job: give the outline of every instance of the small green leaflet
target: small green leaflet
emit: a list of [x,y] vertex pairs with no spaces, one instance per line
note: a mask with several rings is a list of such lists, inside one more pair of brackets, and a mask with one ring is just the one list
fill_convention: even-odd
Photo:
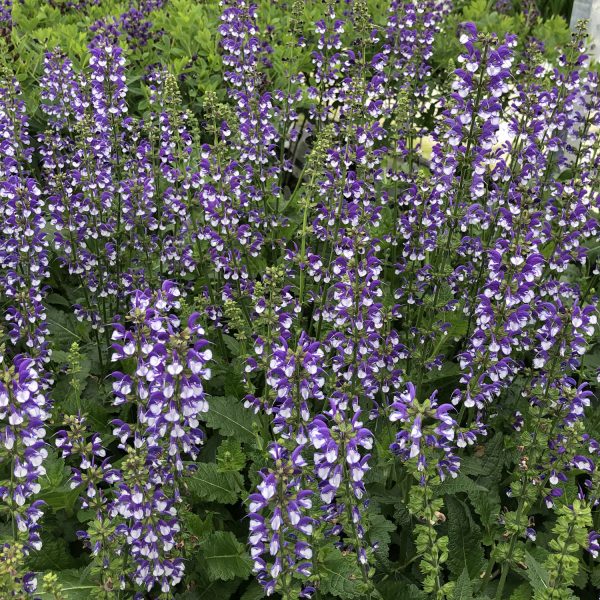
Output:
[[[99,586],[87,579],[87,574],[84,570],[80,571],[72,569],[61,571],[53,571],[57,578],[57,583],[61,586],[64,597],[70,600],[88,600],[92,595],[92,590],[98,590]],[[41,600],[54,600],[54,594],[36,592],[35,596]],[[38,581],[42,581],[43,577],[43,573],[38,573]]]

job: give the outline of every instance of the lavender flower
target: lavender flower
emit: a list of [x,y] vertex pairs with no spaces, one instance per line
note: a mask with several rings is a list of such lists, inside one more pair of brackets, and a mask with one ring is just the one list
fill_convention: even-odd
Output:
[[[307,464],[301,454],[305,446],[300,445],[291,453],[277,442],[269,445],[269,455],[274,467],[260,472],[262,481],[258,486],[258,491],[249,496],[249,536],[250,550],[258,580],[269,596],[279,589],[289,591],[294,579],[300,574],[300,580],[310,580],[312,551],[310,541],[315,522],[309,515],[309,510],[312,506],[312,490],[306,488],[306,482],[303,476],[303,469]],[[306,588],[308,584],[304,583],[301,587]],[[306,594],[306,590],[299,594]]]

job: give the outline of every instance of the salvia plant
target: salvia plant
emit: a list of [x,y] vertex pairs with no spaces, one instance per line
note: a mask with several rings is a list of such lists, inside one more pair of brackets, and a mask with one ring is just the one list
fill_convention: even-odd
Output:
[[568,34],[563,3],[374,0],[194,3],[186,0],[132,2],[0,0],[0,595],[1,599],[259,599],[565,600],[596,597],[600,586],[600,442],[598,302],[600,275],[600,94],[597,67],[588,55],[585,22]]

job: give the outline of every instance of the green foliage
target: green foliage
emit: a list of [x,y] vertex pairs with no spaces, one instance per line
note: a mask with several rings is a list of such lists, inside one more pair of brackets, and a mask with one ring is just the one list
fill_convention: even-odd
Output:
[[[371,465],[365,481],[370,504],[364,513],[365,541],[373,569],[362,572],[353,551],[327,547],[322,532],[314,534],[313,574],[318,599],[482,600],[495,593],[511,600],[571,600],[575,587],[600,588],[600,567],[584,560],[588,529],[598,526],[597,514],[577,499],[578,475],[571,470],[562,485],[564,503],[552,512],[544,507],[537,465],[547,461],[559,392],[540,389],[526,390],[518,379],[503,405],[495,406],[487,437],[462,452],[460,475],[442,481],[433,466],[438,458],[427,447],[429,467],[418,466],[413,458],[401,466],[389,450],[395,434],[384,415],[366,426],[377,432]],[[243,501],[256,484],[272,434],[265,419],[244,407],[243,398],[256,385],[243,371],[254,328],[270,332],[269,310],[248,324],[244,301],[202,298],[201,291],[211,278],[200,273],[180,312],[187,317],[196,307],[221,303],[229,328],[206,333],[216,351],[212,378],[207,384],[209,411],[201,416],[206,438],[202,454],[182,483],[182,499],[176,506],[182,526],[181,554],[186,562],[186,578],[174,596],[180,600],[224,599],[259,600],[265,591],[251,578],[252,561],[246,548],[247,526]],[[70,487],[71,468],[78,464],[49,449],[38,497],[45,502],[43,551],[25,557],[19,543],[0,549],[0,598],[22,598],[22,565],[38,573],[40,586],[36,596],[44,600],[129,599],[130,588],[120,593],[113,587],[129,558],[123,555],[106,569],[75,534],[85,522],[92,542],[112,537],[115,524],[99,520],[94,509],[79,510],[80,489]],[[171,0],[150,15],[153,31],[163,33],[146,47],[133,49],[123,40],[128,67],[128,110],[134,120],[149,117],[149,90],[144,80],[149,65],[161,63],[170,71],[175,104],[192,113],[197,139],[213,141],[224,118],[235,129],[234,112],[225,95],[218,29],[220,8],[217,2]],[[111,431],[113,419],[136,420],[132,405],[112,406],[107,366],[103,363],[98,334],[72,315],[71,305],[82,301],[82,287],[50,263],[52,292],[44,299],[52,348],[48,370],[53,379],[50,436],[62,426],[64,415],[85,414],[91,432],[99,433],[118,467],[128,460]],[[14,27],[10,39],[0,47],[0,64],[9,64],[23,87],[34,135],[43,131],[38,94],[44,51],[58,47],[81,69],[86,69],[92,24],[99,19],[117,17],[131,6],[128,1],[110,0],[78,10],[61,10],[59,2],[24,0],[13,4]],[[529,19],[516,1],[504,15],[487,0],[457,1],[436,44],[433,60],[437,85],[432,102],[447,92],[449,74],[462,47],[454,35],[461,22],[473,21],[481,32],[519,35],[518,53],[526,50],[527,38],[533,36],[544,42],[544,58],[552,63],[570,41],[563,0],[539,4],[544,18]],[[314,48],[314,23],[322,18],[327,5],[350,11],[350,2],[258,2],[262,37],[272,44],[269,89],[288,89],[291,72],[311,73],[314,68],[310,52],[294,43],[300,33]],[[304,263],[312,223],[309,218],[336,127],[318,127],[304,166],[305,186],[291,187],[282,210],[287,234],[297,242]],[[453,356],[463,350],[457,342],[470,328],[462,312],[447,312],[448,334],[436,344],[418,346],[413,355],[417,363],[426,363],[442,352]],[[447,399],[458,386],[462,369],[453,361],[439,370],[431,368],[422,375],[421,389]],[[284,268],[267,270],[265,257],[251,258],[253,286],[265,286],[265,296],[280,296],[287,276]],[[358,14],[351,26],[366,35],[370,24],[386,26],[388,3],[378,0],[353,2]],[[437,313],[454,297],[450,284],[423,293],[419,311]],[[585,358],[577,379],[592,379],[600,363],[599,344]],[[583,445],[582,432],[560,426],[568,442],[565,457]],[[590,435],[600,438],[600,407],[591,406],[587,424]],[[396,113],[383,125],[393,130],[405,116],[408,95],[402,96]],[[511,429],[515,410],[522,411],[528,424],[521,433],[499,433]],[[381,239],[397,218],[389,206],[382,206]],[[535,524],[542,551],[535,551],[523,532]],[[13,523],[0,527],[1,541],[14,541]],[[275,282],[270,289],[253,275],[267,271]],[[393,290],[385,290],[381,301],[387,309],[395,303]],[[10,465],[0,464],[0,483],[10,480]],[[312,100],[304,99],[297,108],[305,120]],[[319,502],[317,484],[310,480],[315,513]],[[390,248],[384,268],[393,270],[392,242],[386,241]],[[214,152],[217,162],[230,143],[223,142]],[[546,407],[529,404],[531,396],[548,401]],[[304,271],[298,284],[301,300],[306,290]],[[134,365],[123,360],[122,370],[132,373]],[[350,548],[357,541],[348,533],[344,540]],[[423,410],[425,427],[433,415]],[[202,246],[193,257],[203,261]],[[425,169],[419,179],[426,183],[429,174]],[[588,292],[597,291],[592,277]],[[401,315],[412,323],[415,315]],[[345,513],[336,522],[346,522]]]
[[251,568],[251,561],[245,550],[245,546],[238,541],[232,532],[224,531],[214,531],[201,545],[201,553],[203,562],[203,566],[211,580],[230,580],[236,578],[244,578],[249,575]]
[[448,567],[454,577],[462,576],[466,569],[468,577],[475,579],[480,575],[483,559],[483,549],[481,543],[481,532],[479,527],[474,521],[467,505],[454,496],[448,496],[446,500],[448,529]]
[[365,598],[368,588],[367,584],[363,580],[354,557],[350,555],[344,555],[338,550],[328,550],[326,556],[319,562],[319,572],[321,576],[320,587],[321,591],[325,594],[340,598]]
[[243,442],[251,442],[255,441],[257,433],[261,431],[261,421],[254,416],[251,411],[244,408],[243,403],[234,397],[223,397],[213,396],[210,403],[209,412],[205,415],[206,423],[210,428],[217,430],[224,436],[232,436]]
[[22,583],[22,579],[25,574],[23,567],[23,546],[17,543],[10,545],[8,544],[0,548],[0,593],[2,598],[14,598],[18,600],[25,600],[27,596],[23,591]]
[[523,50],[529,38],[533,36],[544,43],[544,55],[549,60],[555,60],[571,39],[570,33],[565,15],[561,16],[556,11],[546,19],[537,19],[532,20],[518,10],[512,10],[505,14],[493,9],[494,4],[486,0],[470,0],[463,5],[461,11],[450,16],[446,23],[446,30],[449,35],[440,37],[436,42],[434,61],[444,73],[448,65],[461,51],[460,45],[454,34],[461,22],[473,22],[481,32],[494,33],[500,38],[504,37],[507,33],[517,34],[519,38],[519,48]]
[[96,583],[89,579],[89,573],[72,569],[55,572],[50,571],[44,574],[42,581],[42,592],[39,596],[40,600],[89,600],[90,597],[97,588]]
[[549,541],[549,547],[551,551],[544,564],[544,570],[537,569],[544,574],[539,578],[544,585],[534,585],[535,600],[569,600],[574,596],[571,587],[580,568],[581,562],[579,556],[580,551],[587,548],[587,542],[588,530],[592,524],[591,511],[590,506],[576,498],[571,506],[562,505],[557,509],[558,517],[552,531],[555,536]]
[[452,600],[472,600],[474,596],[473,595],[473,589],[467,567],[465,567],[458,578],[454,587],[452,595]]
[[223,441],[217,451],[217,458],[218,470],[221,472],[227,472],[231,471],[236,472],[240,472],[244,467],[247,461],[246,457],[241,447],[241,443],[236,439],[231,438]]
[[221,472],[216,464],[210,463],[197,463],[195,472],[187,479],[187,484],[190,495],[194,500],[212,501],[227,504],[232,504],[238,502],[243,488],[243,478],[238,472]]
[[369,525],[368,532],[368,538],[371,544],[373,545],[377,544],[376,555],[384,557],[388,557],[389,546],[391,542],[391,536],[390,534],[396,530],[396,525],[380,514],[368,514],[368,521]]

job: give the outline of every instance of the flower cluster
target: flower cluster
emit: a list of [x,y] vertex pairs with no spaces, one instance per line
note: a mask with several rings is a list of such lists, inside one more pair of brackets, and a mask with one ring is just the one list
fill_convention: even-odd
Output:
[[[262,481],[257,488],[257,492],[249,496],[250,519],[249,538],[254,567],[258,580],[269,596],[275,591],[277,582],[286,594],[294,573],[310,580],[312,551],[310,541],[314,525],[314,519],[307,515],[312,505],[312,490],[305,488],[306,484],[303,475],[303,469],[307,464],[302,456],[303,446],[298,446],[291,454],[280,444],[272,443],[268,451],[273,467],[260,472]],[[309,597],[314,588],[305,585],[298,597]]]
[[[550,64],[534,36],[545,27],[530,2],[524,16],[500,1],[489,23],[526,23],[526,33],[486,33],[462,18],[480,9],[442,0],[376,2],[372,0],[272,3],[227,0],[194,6],[189,20],[202,16],[215,25],[214,39],[184,22],[180,33],[198,72],[220,65],[198,88],[179,89],[188,58],[153,26],[186,9],[186,2],[149,1],[122,6],[116,16],[101,2],[53,2],[70,24],[76,9],[85,23],[88,47],[47,50],[40,58],[39,103],[23,96],[18,79],[3,66],[0,75],[0,507],[7,521],[0,560],[0,589],[30,594],[35,583],[24,562],[39,566],[43,498],[48,502],[48,537],[63,519],[86,548],[73,564],[92,563],[83,573],[100,597],[170,598],[210,589],[226,597],[253,595],[244,579],[252,570],[266,594],[292,598],[415,596],[444,600],[464,595],[503,598],[508,591],[543,598],[567,598],[593,568],[580,562],[600,555],[595,509],[600,501],[599,434],[595,412],[599,265],[600,97],[598,73],[589,68],[581,27]],[[58,576],[44,574],[44,591],[57,597],[66,594]],[[11,21],[6,2],[0,5],[0,37],[7,37]],[[541,576],[522,578],[524,564]],[[32,73],[17,74],[30,87]]]
[[202,382],[210,377],[210,369],[207,365],[212,356],[198,321],[198,314],[192,314],[184,328],[172,313],[179,305],[180,289],[167,280],[158,293],[138,291],[131,296],[130,328],[117,322],[113,327],[113,361],[134,358],[137,362],[133,376],[118,371],[113,374],[113,391],[116,405],[132,402],[137,410],[136,426],[119,420],[114,421],[114,433],[119,440],[119,444],[128,454],[123,470],[124,474],[114,493],[115,497],[108,510],[111,517],[120,516],[124,522],[116,528],[116,534],[124,537],[136,566],[132,578],[139,587],[151,590],[156,584],[165,594],[183,578],[184,565],[175,548],[175,539],[180,531],[176,505],[179,499],[181,478],[188,470],[185,459],[197,457],[203,438],[198,417],[208,409]]

